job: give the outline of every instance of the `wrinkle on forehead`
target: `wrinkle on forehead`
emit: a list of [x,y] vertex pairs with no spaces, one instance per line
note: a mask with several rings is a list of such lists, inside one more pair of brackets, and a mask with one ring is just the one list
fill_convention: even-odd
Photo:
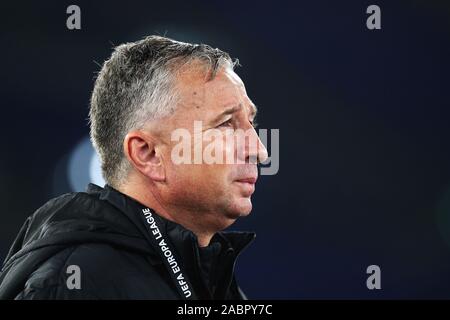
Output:
[[231,66],[226,65],[220,66],[216,73],[212,79],[211,69],[206,65],[194,62],[192,63],[185,65],[178,70],[176,74],[176,77],[179,83],[190,83],[205,84],[216,81],[221,80],[227,80],[237,85],[243,85],[242,81],[239,77],[234,71]]
[[160,137],[164,136],[164,140],[168,139],[173,130],[179,128],[185,128],[191,131],[193,126],[193,121],[201,121],[208,122],[222,112],[228,106],[233,105],[243,105],[246,113],[252,114],[254,104],[247,95],[244,84],[240,78],[234,71],[229,68],[223,68],[219,69],[215,77],[209,81],[205,81],[205,69],[202,70],[194,68],[177,73],[178,80],[176,86],[180,96],[180,100],[174,113],[166,118],[157,120],[152,124],[154,130],[157,126],[160,132]]
[[217,99],[223,103],[233,102],[237,103],[242,102],[244,97],[248,99],[243,82],[235,72],[229,68],[222,67],[211,81],[205,81],[205,73],[197,68],[186,70],[178,74],[178,89],[181,95],[181,105],[191,108],[193,107],[198,109],[213,104],[217,104]]
[[247,96],[244,84],[237,74],[233,70],[229,68],[222,67],[211,81],[206,81],[204,71],[197,69],[191,69],[178,73],[177,89],[180,95],[180,100],[174,114],[160,124],[165,126],[168,130],[172,130],[176,128],[185,128],[191,131],[194,121],[202,121],[206,124],[211,122],[211,119],[216,118],[228,105],[242,105],[246,107],[245,112],[251,114],[253,104]]

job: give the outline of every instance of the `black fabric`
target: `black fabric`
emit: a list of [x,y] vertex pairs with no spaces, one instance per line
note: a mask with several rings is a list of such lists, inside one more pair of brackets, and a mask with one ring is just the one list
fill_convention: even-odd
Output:
[[[50,200],[26,220],[10,249],[0,273],[0,299],[182,299],[160,256],[149,243],[149,231],[138,216],[141,204],[107,185],[103,188],[90,183],[86,192],[70,193]],[[160,217],[162,222],[161,231],[172,244],[180,259],[179,264],[186,273],[192,284],[195,297],[199,299],[246,299],[236,282],[234,272],[235,261],[240,253],[255,237],[255,233],[237,232],[217,232],[207,248],[199,248],[194,234],[180,225]],[[81,289],[69,289],[66,282],[72,273],[68,271],[68,267],[73,265],[78,266],[81,272]]]
[[217,263],[219,259],[219,256],[222,252],[222,247],[220,242],[213,242],[206,247],[200,247],[199,249],[200,263],[202,275],[206,285],[210,291],[213,296],[216,288],[217,275],[218,269]]

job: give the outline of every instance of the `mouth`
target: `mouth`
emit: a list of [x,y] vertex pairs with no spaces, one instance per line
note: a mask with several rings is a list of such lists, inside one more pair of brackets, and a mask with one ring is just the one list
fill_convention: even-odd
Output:
[[257,178],[255,177],[247,177],[249,178],[238,179],[234,181],[240,188],[241,191],[244,196],[247,197],[251,196],[254,193],[255,189],[255,185]]
[[241,183],[245,183],[254,185],[256,183],[257,179],[256,177],[247,177],[249,178],[238,179],[235,181]]

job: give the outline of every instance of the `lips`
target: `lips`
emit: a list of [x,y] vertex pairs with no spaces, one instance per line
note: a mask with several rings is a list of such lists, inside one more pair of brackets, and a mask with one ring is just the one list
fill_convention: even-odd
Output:
[[243,183],[255,184],[257,180],[257,177],[246,177],[248,178],[238,179],[235,181]]

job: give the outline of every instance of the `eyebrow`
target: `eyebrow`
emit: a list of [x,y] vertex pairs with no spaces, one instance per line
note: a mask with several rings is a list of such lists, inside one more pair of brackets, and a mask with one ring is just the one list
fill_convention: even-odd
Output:
[[[243,106],[241,103],[240,104],[228,106],[228,107],[216,117],[214,118],[213,123],[219,122],[225,115],[232,114],[240,110]],[[251,103],[250,104],[250,109],[251,107],[250,116],[251,116],[254,118],[255,118],[258,110],[255,104]]]

